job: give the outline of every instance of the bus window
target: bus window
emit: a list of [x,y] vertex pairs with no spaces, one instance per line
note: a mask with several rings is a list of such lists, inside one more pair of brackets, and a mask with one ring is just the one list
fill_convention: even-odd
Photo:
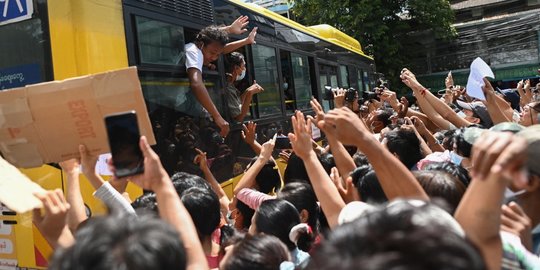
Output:
[[364,86],[364,90],[366,91],[370,91],[369,77],[368,72],[364,71],[363,72],[363,76]]
[[359,89],[358,89],[361,93],[365,91],[365,87],[363,81],[363,71],[361,69],[357,69],[357,84]]
[[50,51],[48,38],[43,29],[42,20],[37,16],[29,20],[0,26],[0,36],[3,40],[0,43],[0,51],[2,56],[0,58],[0,90],[14,88],[49,80],[52,80],[52,68],[50,58]]
[[137,16],[135,20],[136,22],[137,34],[139,49],[139,55],[140,63],[145,64],[175,65],[176,66],[185,65],[184,48],[185,41],[184,36],[184,32],[182,27],[166,23]]
[[292,68],[292,72],[294,80],[294,84],[296,104],[297,108],[301,110],[310,108],[311,88],[310,72],[308,62],[308,57],[293,53],[291,55]]
[[258,44],[254,44],[252,47],[252,51],[254,75],[254,80],[264,88],[264,92],[258,94],[258,105],[259,117],[280,114],[282,113],[281,108],[281,98],[279,90],[277,86],[279,85],[278,73],[276,59],[277,57],[275,48],[273,48]]
[[288,114],[292,114],[296,110],[296,106],[295,97],[296,86],[292,79],[293,76],[291,60],[291,53],[288,51],[280,50],[280,59],[282,76],[281,91],[283,92],[285,99],[285,108]]
[[[324,98],[325,86],[329,85],[327,76],[325,75],[320,75],[319,78],[321,89],[321,93],[323,93],[323,96]],[[329,109],[330,111],[330,104],[328,100],[326,100],[322,99],[322,105],[325,112],[327,112]]]
[[340,64],[339,68],[341,80],[341,84],[340,87],[343,88],[349,88],[350,84],[349,83],[349,79],[348,70],[347,66],[341,65]]

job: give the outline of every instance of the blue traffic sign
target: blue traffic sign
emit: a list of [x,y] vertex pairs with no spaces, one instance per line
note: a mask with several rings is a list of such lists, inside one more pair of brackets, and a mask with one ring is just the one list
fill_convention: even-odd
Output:
[[0,25],[2,25],[29,19],[32,17],[33,11],[33,0],[0,0]]
[[22,87],[26,85],[38,83],[42,82],[41,70],[39,64],[26,64],[28,65],[23,65],[0,69],[0,90],[10,89],[11,88]]

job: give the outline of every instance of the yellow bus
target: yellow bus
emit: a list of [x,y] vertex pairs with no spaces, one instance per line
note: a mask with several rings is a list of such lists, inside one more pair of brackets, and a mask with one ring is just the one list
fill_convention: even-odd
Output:
[[[160,155],[168,171],[172,174],[180,159],[174,151],[175,128],[182,129],[180,120],[175,118],[174,109],[164,107],[155,99],[174,98],[175,90],[189,86],[184,65],[184,44],[192,41],[199,30],[210,24],[229,24],[242,14],[250,18],[249,28],[258,27],[257,43],[240,50],[246,57],[248,72],[245,82],[255,80],[266,89],[254,99],[247,119],[258,123],[258,139],[262,142],[277,132],[288,133],[289,119],[295,110],[310,112],[309,99],[313,96],[320,100],[325,108],[332,108],[332,101],[322,99],[324,86],[349,87],[364,91],[371,87],[375,73],[373,59],[364,53],[358,41],[328,25],[304,26],[258,6],[234,0],[6,0],[0,2],[0,90],[46,81],[58,80],[137,65],[143,91],[158,144],[154,147]],[[31,214],[16,214],[0,204],[0,269],[45,269],[52,250],[31,223]],[[213,162],[212,170],[226,191],[230,194],[246,163],[254,153],[241,141],[239,134],[241,123],[233,123],[230,137],[227,141],[227,155],[209,149],[209,156]],[[222,89],[225,84],[224,65],[221,57],[216,64],[218,70],[204,70],[204,80],[214,102],[222,114],[227,116]],[[60,169],[53,163],[38,168],[20,169],[33,180],[48,189],[65,187],[65,180]],[[83,179],[80,184],[89,213],[103,213],[104,207],[92,197],[93,188]],[[128,191],[133,198],[141,194],[141,190],[131,186]],[[243,37],[231,36],[233,40]],[[211,141],[212,137],[201,140]]]

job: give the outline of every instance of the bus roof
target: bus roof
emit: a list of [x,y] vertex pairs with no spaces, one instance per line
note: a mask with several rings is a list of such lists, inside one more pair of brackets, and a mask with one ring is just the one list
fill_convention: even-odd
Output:
[[256,13],[267,17],[280,23],[288,26],[297,30],[316,37],[365,57],[373,60],[373,58],[365,54],[362,49],[360,42],[352,37],[329,25],[325,24],[307,27],[258,5],[251,3],[242,2],[241,0],[228,0],[237,5],[239,5]]

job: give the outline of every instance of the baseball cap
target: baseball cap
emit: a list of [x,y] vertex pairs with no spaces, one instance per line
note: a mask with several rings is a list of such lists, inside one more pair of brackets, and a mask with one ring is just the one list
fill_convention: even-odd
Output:
[[489,129],[490,131],[503,132],[508,132],[517,133],[524,129],[525,129],[525,127],[517,123],[511,122],[503,122],[498,124],[497,124],[492,127]]
[[488,128],[494,125],[493,124],[493,123],[486,107],[482,102],[475,102],[469,103],[457,100],[457,104],[460,108],[470,110],[474,113],[475,117],[478,117],[481,121],[484,126],[484,127]]
[[510,102],[512,109],[519,111],[520,109],[520,97],[518,93],[515,90],[511,89],[502,89],[496,88],[496,91],[503,95],[503,98],[508,102]]

